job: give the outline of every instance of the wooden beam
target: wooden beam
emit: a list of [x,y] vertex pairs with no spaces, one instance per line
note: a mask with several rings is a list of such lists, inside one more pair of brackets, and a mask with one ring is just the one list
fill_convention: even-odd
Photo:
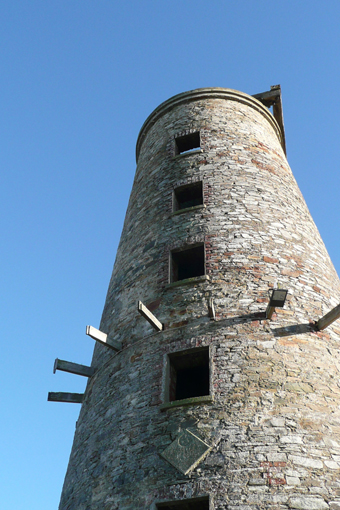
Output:
[[269,108],[269,107],[273,106],[273,115],[277,122],[280,128],[282,137],[282,146],[286,155],[286,148],[285,135],[283,114],[281,89],[280,85],[271,86],[270,91],[265,92],[253,95],[253,97],[257,99]]
[[282,100],[281,89],[280,92],[273,106],[273,114],[281,130],[282,136],[282,145],[285,155],[286,153],[286,146],[285,135],[284,122],[282,104]]
[[340,317],[340,304],[335,307],[329,312],[326,315],[319,319],[315,326],[318,331],[322,330],[326,328],[332,323]]
[[83,402],[84,394],[75,393],[59,392],[49,392],[48,395],[48,401],[58,402],[75,403],[81,403]]
[[266,319],[271,320],[273,314],[275,310],[275,307],[270,307],[268,304],[266,311]]
[[215,320],[216,317],[214,304],[213,299],[214,298],[209,298],[208,303],[208,313],[209,317]]
[[270,107],[274,104],[280,94],[280,89],[275,88],[271,88],[271,90],[262,93],[256,94],[252,96],[262,102],[265,106]]
[[141,301],[138,301],[138,311],[150,324],[154,329],[158,331],[162,331],[164,329],[163,325]]
[[86,326],[86,335],[90,336],[92,338],[102,344],[116,351],[120,351],[122,348],[122,344],[109,338],[108,335],[97,329],[92,326]]
[[58,370],[67,372],[87,377],[91,377],[94,373],[94,369],[91,367],[86,366],[79,364],[66,361],[56,358],[54,365],[53,372],[55,374],[57,369]]

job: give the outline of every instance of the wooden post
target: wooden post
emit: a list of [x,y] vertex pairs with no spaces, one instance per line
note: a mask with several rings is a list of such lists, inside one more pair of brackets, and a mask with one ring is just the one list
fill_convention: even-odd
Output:
[[340,303],[324,316],[318,320],[315,326],[318,331],[323,330],[340,317]]
[[111,340],[113,339],[108,338],[108,335],[97,329],[91,326],[86,326],[86,335],[90,336],[90,337],[104,345],[116,351],[120,351],[122,348],[122,344],[119,342]]
[[216,317],[214,305],[213,298],[209,298],[208,303],[208,313],[209,317],[213,319],[214,321],[216,318]]
[[273,115],[277,122],[280,128],[282,136],[282,146],[286,155],[286,150],[285,135],[283,115],[282,104],[282,100],[281,89],[280,85],[276,85],[271,87],[270,91],[265,92],[253,95],[253,97],[257,99],[262,102],[265,106],[269,107],[273,107]]
[[151,325],[154,329],[158,331],[162,331],[164,329],[162,324],[149,310],[141,301],[138,301],[138,311]]
[[91,367],[86,366],[79,364],[66,361],[56,358],[54,365],[53,372],[55,374],[57,369],[58,370],[67,372],[87,377],[91,377],[94,373],[94,369]]
[[59,392],[49,392],[48,395],[48,401],[58,402],[77,403],[82,403],[83,401],[84,394],[75,393]]
[[275,310],[275,307],[270,307],[268,304],[266,311],[266,319],[271,320],[273,314]]

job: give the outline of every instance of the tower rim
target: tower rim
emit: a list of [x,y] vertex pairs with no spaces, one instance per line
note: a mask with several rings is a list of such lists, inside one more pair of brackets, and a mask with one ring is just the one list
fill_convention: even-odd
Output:
[[181,93],[175,95],[163,102],[157,107],[153,111],[146,119],[141,128],[137,139],[136,148],[136,162],[138,162],[140,151],[144,140],[149,130],[156,122],[160,117],[175,107],[183,104],[202,99],[212,98],[236,101],[247,105],[256,110],[264,116],[272,126],[279,140],[282,147],[284,148],[284,141],[282,132],[276,120],[267,107],[254,97],[245,93],[233,89],[216,87],[203,88],[195,89]]

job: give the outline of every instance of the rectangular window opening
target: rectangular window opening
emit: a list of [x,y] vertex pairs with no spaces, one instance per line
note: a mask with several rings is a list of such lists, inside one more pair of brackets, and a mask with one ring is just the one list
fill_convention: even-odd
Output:
[[156,510],[209,510],[209,497],[201,497],[197,498],[189,499],[179,501],[175,501],[156,504]]
[[209,354],[209,348],[205,347],[197,349],[169,354],[169,401],[171,402],[195,397],[206,396],[210,394]]
[[173,251],[171,254],[171,282],[175,282],[190,278],[201,276],[205,275],[205,265],[204,244],[191,248],[189,248],[179,251]]
[[197,132],[186,135],[175,138],[175,154],[177,155],[190,152],[194,150],[200,149],[200,132]]
[[174,211],[176,211],[199,205],[203,205],[203,190],[202,181],[193,183],[179,187],[174,190]]

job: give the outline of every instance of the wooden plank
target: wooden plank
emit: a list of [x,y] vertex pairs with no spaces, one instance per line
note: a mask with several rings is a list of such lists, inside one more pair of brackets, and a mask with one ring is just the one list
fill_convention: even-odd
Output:
[[107,341],[107,334],[89,325],[90,326],[86,326],[86,334],[95,340],[106,345]]
[[138,310],[141,315],[147,320],[154,329],[158,331],[162,331],[163,329],[163,325],[141,301],[138,301]]
[[280,85],[275,85],[277,86],[272,86],[270,91],[265,92],[253,95],[253,97],[257,99],[262,102],[265,106],[269,107],[273,106],[273,115],[277,122],[280,128],[282,136],[282,146],[286,155],[286,148],[285,135],[283,115],[281,89]]
[[209,317],[215,320],[216,316],[215,311],[213,300],[212,298],[209,298],[208,305],[208,313]]
[[75,403],[81,403],[83,402],[84,394],[75,393],[59,392],[49,392],[48,395],[48,401],[58,402]]
[[340,317],[340,303],[324,316],[317,321],[316,325],[316,329],[320,331],[324,329]]
[[282,145],[285,155],[286,153],[286,145],[285,136],[284,121],[283,116],[282,101],[281,90],[280,93],[275,102],[273,106],[273,114],[281,130],[282,138]]
[[122,348],[122,344],[109,338],[108,339],[108,335],[97,329],[92,326],[86,326],[86,335],[90,336],[92,338],[102,344],[116,351],[120,351]]
[[275,88],[268,91],[262,93],[256,94],[252,96],[262,102],[265,106],[269,107],[273,105],[277,99],[277,98],[280,94],[280,89],[275,89]]
[[269,304],[266,310],[266,319],[271,320],[273,314],[275,310],[275,307],[270,307]]
[[71,362],[70,362],[56,358],[54,365],[53,372],[55,374],[57,369],[58,370],[67,372],[87,377],[91,377],[94,373],[94,369],[91,367],[86,366],[79,364]]

